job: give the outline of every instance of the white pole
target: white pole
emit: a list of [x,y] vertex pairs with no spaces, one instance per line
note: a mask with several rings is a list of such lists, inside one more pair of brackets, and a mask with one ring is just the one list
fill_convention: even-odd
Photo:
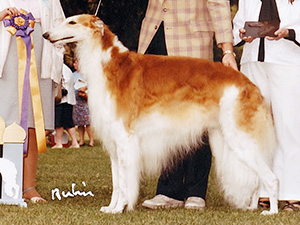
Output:
[[101,3],[102,0],[99,0],[99,1],[95,14],[97,16]]

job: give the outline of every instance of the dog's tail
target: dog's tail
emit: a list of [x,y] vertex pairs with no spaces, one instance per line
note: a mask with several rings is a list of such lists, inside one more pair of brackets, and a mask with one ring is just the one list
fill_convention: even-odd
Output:
[[276,195],[276,186],[272,191],[271,185],[276,185],[275,178],[271,171],[273,159],[276,147],[276,141],[272,117],[270,111],[260,95],[259,91],[252,87],[247,91],[247,95],[235,87],[226,89],[220,103],[220,128],[209,131],[210,142],[215,160],[216,170],[217,176],[226,200],[232,205],[238,208],[245,209],[252,209],[257,207],[261,183],[268,184],[268,190],[272,195]]

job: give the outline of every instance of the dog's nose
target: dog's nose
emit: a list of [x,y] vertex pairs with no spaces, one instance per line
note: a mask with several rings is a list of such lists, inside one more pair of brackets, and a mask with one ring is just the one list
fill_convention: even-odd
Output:
[[48,40],[49,36],[50,36],[48,32],[45,32],[43,35],[44,38]]

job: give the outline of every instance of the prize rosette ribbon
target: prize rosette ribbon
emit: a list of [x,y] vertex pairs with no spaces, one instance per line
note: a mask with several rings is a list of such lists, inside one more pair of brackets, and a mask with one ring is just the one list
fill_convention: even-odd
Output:
[[[46,152],[46,145],[44,123],[39,83],[36,65],[33,42],[31,34],[34,30],[35,19],[31,13],[29,13],[22,9],[20,9],[20,15],[16,16],[8,16],[3,19],[4,26],[6,27],[7,31],[13,35],[16,35],[18,52],[18,66],[19,103],[20,121],[20,125],[27,133],[28,129],[28,106],[30,94],[31,94],[32,103],[34,120],[36,133],[37,144],[39,153]],[[27,137],[24,144],[24,154],[27,154]]]

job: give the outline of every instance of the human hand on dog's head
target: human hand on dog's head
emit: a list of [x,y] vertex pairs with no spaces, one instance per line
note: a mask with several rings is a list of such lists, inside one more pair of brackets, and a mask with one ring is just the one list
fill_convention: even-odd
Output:
[[18,16],[20,13],[17,8],[13,7],[10,7],[5,9],[1,11],[0,12],[0,21],[1,21],[7,16]]

